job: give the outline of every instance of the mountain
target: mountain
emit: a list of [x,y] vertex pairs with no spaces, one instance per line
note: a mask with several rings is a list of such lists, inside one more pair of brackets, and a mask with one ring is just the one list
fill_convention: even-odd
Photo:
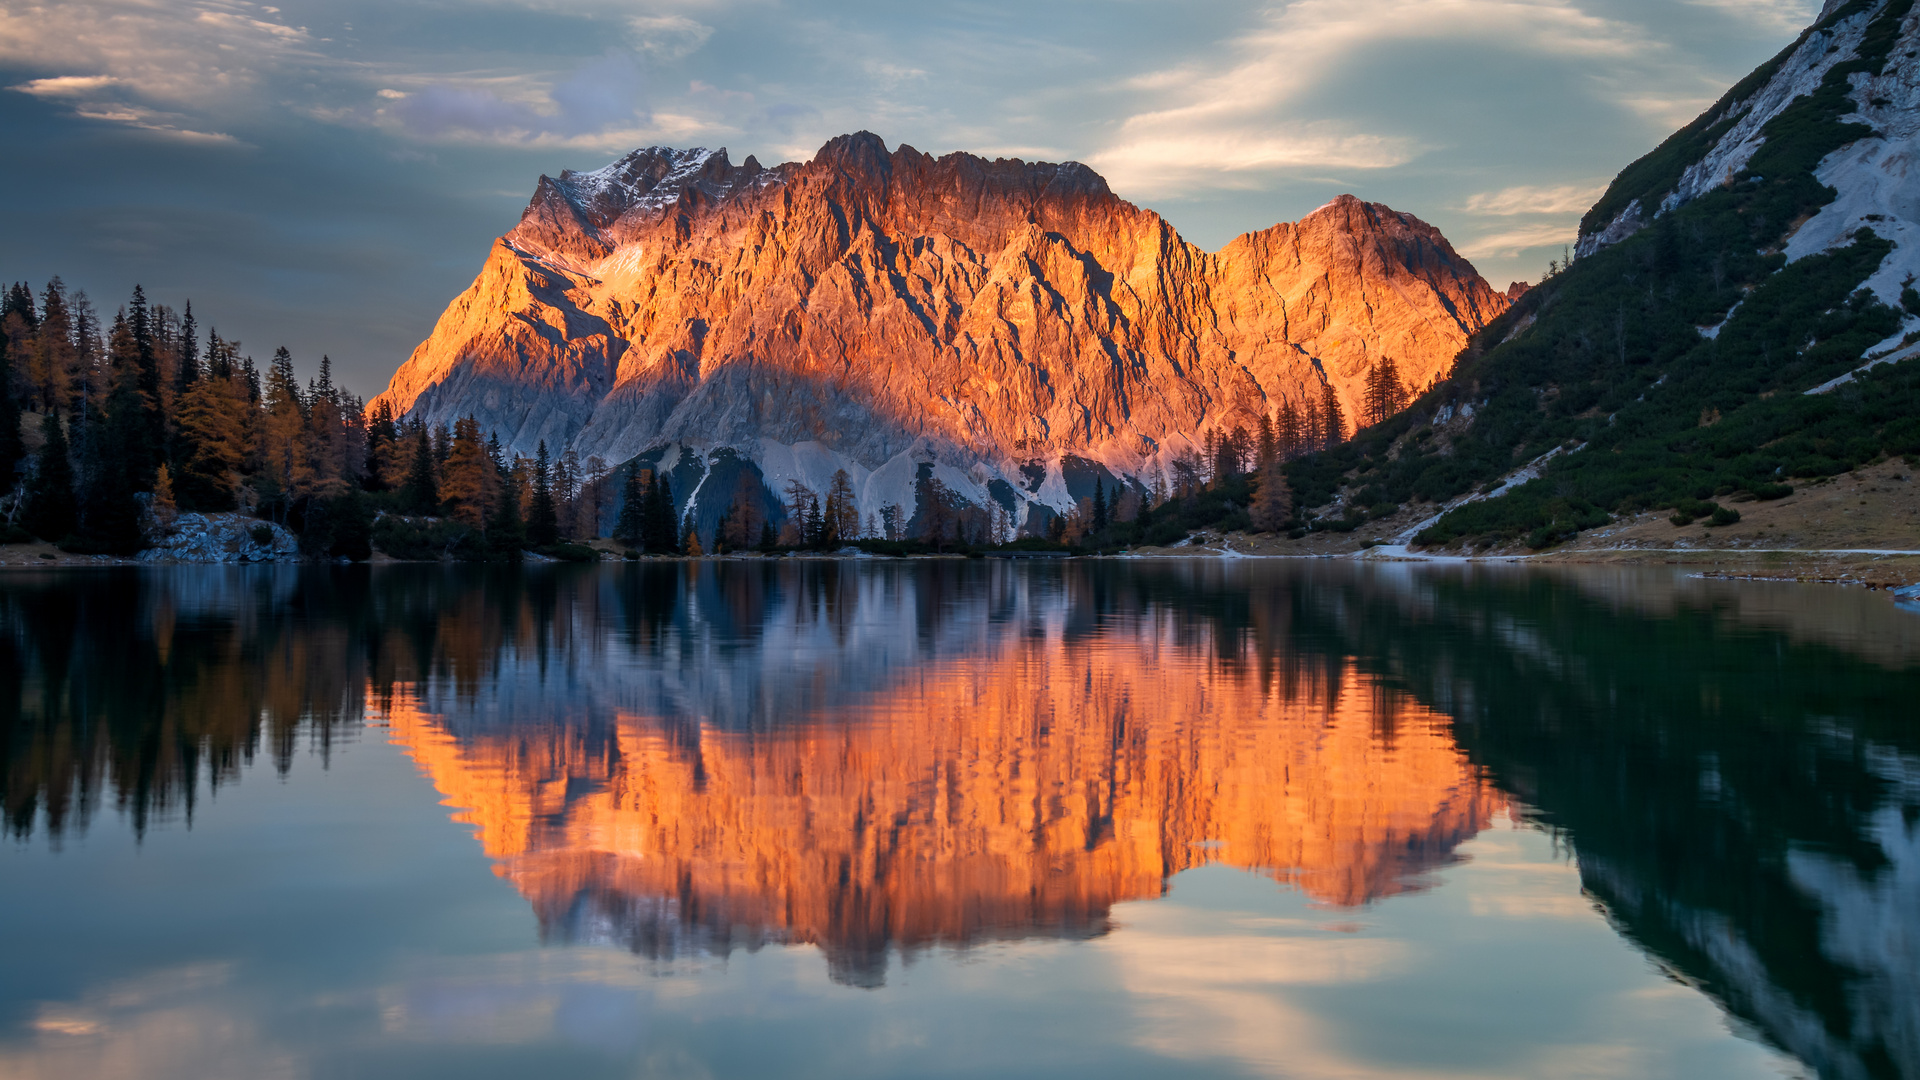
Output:
[[[1171,876],[1201,865],[1227,865],[1276,879],[1326,906],[1347,907],[1421,889],[1507,806],[1457,750],[1446,715],[1401,696],[1388,680],[1339,663],[1286,670],[1249,663],[1207,672],[1171,661],[1155,613],[1122,604],[1058,637],[1031,631],[1096,600],[1076,582],[1067,588],[928,596],[930,580],[890,574],[833,579],[831,606],[767,578],[769,589],[712,593],[738,622],[718,648],[677,624],[668,664],[623,637],[582,636],[579,647],[619,654],[562,670],[527,652],[500,658],[493,682],[506,696],[478,701],[449,684],[399,685],[381,711],[381,720],[540,918],[543,940],[611,942],[658,960],[787,942],[818,945],[836,981],[872,987],[884,981],[891,954],[1036,937],[1091,938],[1109,932],[1116,903],[1161,898]],[[656,583],[693,593],[713,585],[655,573]],[[812,660],[769,666],[770,655]],[[1254,657],[1294,656],[1275,646]]]
[[[912,508],[918,479],[933,475],[976,506],[996,497],[1018,521],[1090,493],[1096,477],[1149,480],[1216,431],[1252,427],[1286,403],[1317,404],[1328,385],[1356,416],[1368,366],[1388,355],[1415,388],[1442,376],[1468,337],[1510,306],[1434,228],[1412,216],[1345,195],[1299,221],[1244,235],[1212,254],[1184,241],[1162,217],[1121,200],[1086,166],[925,154],[863,132],[830,140],[811,161],[764,168],[752,156],[736,167],[724,151],[643,148],[598,171],[543,177],[519,224],[495,244],[483,269],[374,402],[437,425],[471,414],[511,449],[530,454],[539,442],[617,463],[641,456],[675,473],[678,492],[700,487],[718,459],[751,466],[771,492],[798,478],[820,491],[836,467],[853,475],[863,514],[891,504]],[[703,522],[725,507],[700,505]]]
[[[1476,334],[1449,377],[1405,411],[1343,446],[1290,467],[1299,503],[1317,509],[1317,524],[1350,529],[1408,503],[1430,502],[1431,523],[1414,538],[1424,544],[1524,542],[1548,547],[1626,513],[1672,508],[1676,528],[1727,522],[1743,500],[1788,498],[1794,487],[1899,454],[1920,463],[1920,365],[1898,363],[1920,353],[1920,294],[1909,287],[1920,264],[1920,177],[1908,174],[1920,129],[1920,23],[1909,0],[1834,1],[1794,44],[1732,88],[1719,103],[1620,174],[1583,222],[1576,261],[1515,299],[1510,310]],[[1504,478],[1513,478],[1498,497],[1479,497]]]

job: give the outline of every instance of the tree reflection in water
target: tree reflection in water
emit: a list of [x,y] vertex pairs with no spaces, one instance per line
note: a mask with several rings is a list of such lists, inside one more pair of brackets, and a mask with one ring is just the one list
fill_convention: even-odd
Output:
[[1356,905],[1422,885],[1505,804],[1568,841],[1589,895],[1618,930],[1780,1047],[1830,1076],[1916,1075],[1920,1065],[1920,733],[1911,722],[1920,640],[1900,621],[1838,630],[1759,587],[1641,577],[1277,565],[856,565],[819,562],[555,568],[509,573],[425,568],[22,574],[0,581],[0,784],[11,831],[60,837],[108,800],[138,829],[191,813],[196,791],[233,780],[260,751],[284,771],[303,740],[327,746],[374,721],[410,752],[556,940],[609,940],[658,959],[778,942],[817,943],[838,980],[877,986],[893,953],[1027,935],[1101,935],[1113,903],[1160,894],[1170,874],[1213,861],[1264,873],[1329,905]]

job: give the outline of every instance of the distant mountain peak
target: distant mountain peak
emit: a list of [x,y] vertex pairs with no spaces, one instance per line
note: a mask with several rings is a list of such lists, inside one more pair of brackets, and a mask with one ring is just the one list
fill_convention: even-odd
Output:
[[1033,505],[1065,510],[1095,482],[1062,462],[1089,461],[1109,479],[1146,483],[1201,447],[1210,431],[1255,427],[1286,404],[1317,407],[1328,384],[1355,417],[1369,364],[1389,354],[1416,386],[1443,374],[1468,337],[1508,305],[1430,224],[1346,194],[1299,221],[1245,234],[1214,254],[1187,243],[1161,217],[1118,198],[1087,165],[928,154],[861,132],[832,138],[807,162],[731,165],[725,149],[646,147],[596,170],[543,177],[521,220],[392,381],[381,401],[437,424],[471,413],[516,451],[541,442],[618,462],[646,453],[733,451],[773,486],[796,477],[818,489],[831,463],[874,490],[861,494],[862,514],[912,496],[922,468],[932,467],[958,496],[979,506],[994,498],[1021,520]]

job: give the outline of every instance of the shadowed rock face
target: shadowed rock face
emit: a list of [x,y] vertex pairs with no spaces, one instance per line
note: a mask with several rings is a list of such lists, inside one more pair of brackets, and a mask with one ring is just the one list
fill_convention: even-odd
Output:
[[1121,200],[1086,166],[927,155],[865,133],[833,139],[808,163],[731,165],[723,151],[644,148],[599,171],[543,179],[519,225],[496,244],[475,283],[455,301],[379,398],[437,424],[472,413],[514,449],[530,453],[538,441],[619,462],[661,444],[738,448],[759,462],[766,447],[816,443],[859,480],[895,461],[950,465],[982,487],[996,474],[1020,489],[1019,465],[1075,454],[1136,478],[1199,442],[1210,429],[1252,424],[1287,401],[1317,400],[1324,379],[1354,416],[1368,363],[1389,355],[1416,386],[1443,372],[1470,335],[1509,304],[1429,224],[1346,195],[1298,222],[1243,235],[1215,254],[1186,243],[1163,218]]

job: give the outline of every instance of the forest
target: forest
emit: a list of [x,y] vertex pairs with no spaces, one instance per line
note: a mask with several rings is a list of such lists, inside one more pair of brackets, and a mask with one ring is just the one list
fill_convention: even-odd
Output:
[[[1209,431],[1200,450],[1175,458],[1162,480],[1147,487],[1103,475],[1067,514],[1036,514],[1017,526],[1011,497],[974,507],[931,477],[921,479],[913,507],[890,506],[861,515],[844,472],[822,494],[796,483],[769,494],[755,468],[743,470],[724,517],[704,531],[684,517],[670,477],[640,461],[617,463],[565,453],[510,454],[471,418],[438,428],[374,407],[334,384],[328,357],[303,386],[287,348],[278,348],[264,367],[211,326],[202,333],[190,302],[178,310],[149,301],[139,286],[105,323],[83,291],[69,290],[56,276],[37,292],[24,282],[9,286],[0,305],[0,478],[0,542],[43,540],[74,553],[128,555],[139,551],[186,513],[250,515],[290,529],[307,557],[366,559],[376,550],[394,558],[516,561],[527,551],[574,561],[599,557],[589,543],[607,535],[631,554],[828,550],[855,544],[886,555],[1017,547],[1076,551],[1172,542],[1205,525],[1272,531],[1302,530],[1283,468],[1345,441],[1350,425],[1330,387],[1315,408],[1285,407],[1254,430]],[[1361,422],[1376,423],[1403,409],[1409,396],[1390,358],[1370,371]]]

